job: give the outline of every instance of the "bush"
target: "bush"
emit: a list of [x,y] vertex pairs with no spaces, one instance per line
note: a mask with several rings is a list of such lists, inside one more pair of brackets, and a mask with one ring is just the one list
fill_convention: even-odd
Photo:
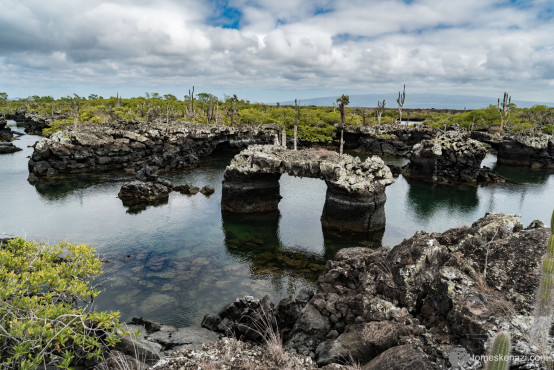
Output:
[[119,312],[94,312],[90,310],[90,305],[99,292],[92,287],[90,280],[101,274],[101,262],[95,257],[94,252],[89,246],[64,243],[52,246],[30,242],[20,238],[11,240],[0,248],[0,368],[34,369],[38,366],[52,365],[63,369],[84,359],[101,359],[104,349],[115,345],[119,340],[116,331],[121,329],[118,319]]

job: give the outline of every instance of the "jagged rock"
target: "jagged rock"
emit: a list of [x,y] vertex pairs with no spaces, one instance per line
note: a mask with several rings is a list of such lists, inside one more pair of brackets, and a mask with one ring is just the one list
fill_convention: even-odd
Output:
[[208,185],[206,185],[200,189],[200,193],[204,194],[204,195],[208,196],[214,193],[215,191],[215,190],[212,186]]
[[125,205],[148,204],[165,202],[168,200],[170,189],[167,187],[158,183],[150,182],[146,182],[138,180],[134,180],[134,181],[126,183],[122,186],[117,196],[122,200]]
[[429,140],[436,136],[437,130],[425,126],[411,127],[403,125],[382,125],[373,127],[357,126],[346,126],[344,133],[345,147],[360,148],[367,152],[374,154],[386,154],[400,156],[404,156],[411,152],[413,146],[423,140]]
[[403,170],[403,176],[414,178],[429,182],[442,184],[449,183],[475,183],[481,181],[501,182],[506,181],[500,175],[496,174],[489,168],[481,169],[481,163],[486,154],[486,150],[479,142],[469,138],[464,134],[454,131],[450,131],[439,135],[433,140],[425,140],[415,145],[410,156],[410,163]]
[[206,315],[203,320],[201,326],[213,331],[237,337],[238,339],[249,340],[259,342],[263,341],[268,330],[276,332],[278,320],[277,312],[268,296],[265,296],[261,301],[250,296],[244,296],[225,306],[217,315]]
[[17,152],[22,150],[22,149],[17,147],[12,143],[10,143],[0,142],[0,154],[7,154]]
[[502,140],[502,138],[499,133],[492,133],[481,131],[471,131],[470,136],[470,138],[486,144],[497,150],[500,146],[500,144]]
[[553,135],[539,134],[535,136],[530,136],[518,135],[505,137],[501,143],[498,152],[497,163],[505,165],[538,168],[554,168],[554,139]]
[[8,122],[4,119],[0,118],[0,142],[9,142],[13,140],[13,135],[12,130],[8,127],[6,127],[7,123]]
[[127,123],[129,124],[97,125],[78,125],[76,129],[72,127],[54,134],[38,143],[29,162],[29,172],[39,179],[51,176],[97,171],[137,169],[146,165],[166,170],[188,168],[197,165],[200,157],[210,154],[218,144],[225,142],[231,145],[242,147],[250,143],[270,143],[277,126],[271,125],[232,127],[219,125],[181,124]]
[[[461,345],[471,354],[484,354],[486,339],[496,330],[501,322],[509,324],[512,313],[531,314],[538,281],[541,260],[550,231],[535,224],[533,228],[523,229],[518,216],[489,213],[469,227],[454,228],[442,233],[419,232],[392,249],[349,248],[340,250],[333,261],[328,261],[325,273],[318,279],[318,288],[299,316],[285,344],[303,355],[310,355],[320,364],[338,361],[346,355],[362,363],[369,361],[375,366],[384,366],[385,353],[393,353],[391,348],[409,348],[416,350],[425,342],[425,359],[429,355],[437,357],[436,362],[446,364],[449,348],[445,343]],[[399,360],[401,365],[406,359]]]
[[394,181],[389,169],[380,158],[375,156],[364,161],[346,154],[341,157],[338,153],[324,150],[288,150],[281,147],[256,145],[249,147],[234,157],[231,164],[225,169],[222,194],[222,211],[229,213],[247,213],[276,212],[281,198],[279,191],[279,178],[283,172],[295,176],[320,178],[326,181],[327,187],[326,199],[321,219],[323,227],[343,231],[366,232],[385,228],[384,204],[386,200],[385,187]]

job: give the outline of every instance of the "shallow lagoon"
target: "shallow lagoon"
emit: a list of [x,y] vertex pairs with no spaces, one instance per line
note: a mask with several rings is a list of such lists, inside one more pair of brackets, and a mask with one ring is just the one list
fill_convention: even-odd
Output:
[[[183,173],[173,173],[165,177],[176,183],[191,182],[197,186],[212,185],[216,191],[212,196],[171,194],[168,203],[135,213],[123,206],[117,196],[121,184],[130,178],[118,174],[80,177],[32,186],[27,181],[27,158],[32,152],[30,146],[41,137],[25,135],[13,143],[25,150],[0,157],[0,233],[51,243],[66,240],[93,245],[101,258],[106,261],[102,283],[105,290],[96,301],[98,308],[120,310],[124,320],[139,316],[179,326],[198,325],[204,315],[243,295],[261,296],[268,293],[275,302],[304,286],[313,286],[327,259],[331,258],[341,247],[395,245],[419,230],[443,231],[451,227],[470,224],[487,212],[520,213],[525,226],[535,219],[548,222],[554,205],[554,176],[547,172],[518,168],[495,167],[495,156],[489,155],[483,163],[519,184],[500,184],[476,187],[464,186],[437,186],[406,180],[400,176],[387,190],[386,216],[387,224],[385,231],[368,237],[323,232],[319,220],[324,202],[326,186],[322,180],[281,176],[280,216],[222,217],[220,209],[221,185],[224,169],[232,157],[232,153],[221,151],[204,160],[199,168]],[[385,158],[388,163],[401,163],[405,159]]]

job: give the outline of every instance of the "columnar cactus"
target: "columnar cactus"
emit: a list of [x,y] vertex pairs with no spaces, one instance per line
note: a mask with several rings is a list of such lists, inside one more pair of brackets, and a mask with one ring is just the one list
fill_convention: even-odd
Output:
[[509,360],[511,341],[510,335],[507,331],[502,331],[497,334],[494,339],[489,352],[489,361],[487,361],[486,370],[508,370],[510,361]]
[[551,324],[552,311],[553,307],[554,272],[554,211],[551,220],[551,234],[548,240],[547,252],[543,258],[542,265],[542,274],[535,304],[535,310],[531,334],[537,345],[544,347],[546,345]]

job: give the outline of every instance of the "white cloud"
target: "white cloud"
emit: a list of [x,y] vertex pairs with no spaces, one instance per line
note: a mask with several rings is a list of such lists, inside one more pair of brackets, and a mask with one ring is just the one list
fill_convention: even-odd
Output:
[[199,0],[149,2],[128,0],[110,1],[29,0],[25,2],[0,0],[0,51],[0,85],[16,91],[34,86],[52,90],[52,94],[65,95],[71,91],[59,92],[62,87],[125,85],[141,94],[149,86],[171,89],[177,86],[203,85],[207,88],[228,88],[310,89],[378,92],[407,83],[418,91],[459,93],[468,91],[488,93],[520,89],[528,98],[551,100],[554,75],[554,22],[540,19],[539,14],[550,5],[548,1],[533,1],[519,7],[494,0],[416,0],[409,4],[399,0],[380,1],[344,0],[280,0],[231,0],[228,4],[242,13],[239,30],[213,26],[212,18],[222,16],[222,10],[213,8],[217,4]]

